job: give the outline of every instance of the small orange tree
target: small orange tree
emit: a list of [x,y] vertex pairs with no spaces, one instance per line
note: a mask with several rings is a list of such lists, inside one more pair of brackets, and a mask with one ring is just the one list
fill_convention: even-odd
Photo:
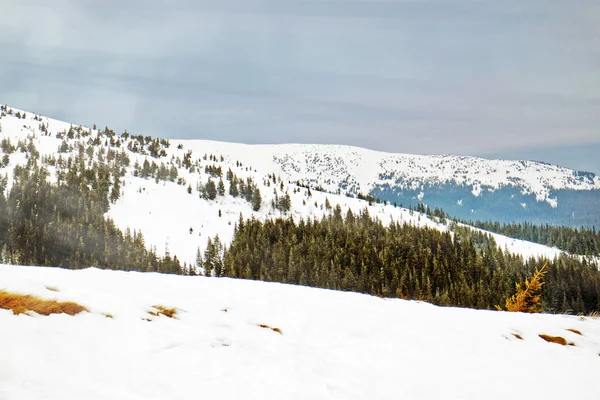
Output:
[[[506,311],[513,312],[521,312],[532,313],[541,312],[541,290],[544,283],[543,278],[546,273],[545,269],[547,265],[547,263],[540,269],[536,269],[535,273],[531,279],[526,278],[524,286],[520,283],[516,283],[516,293],[512,296],[506,299],[505,306]],[[497,305],[496,308],[500,311],[504,310],[502,307]]]

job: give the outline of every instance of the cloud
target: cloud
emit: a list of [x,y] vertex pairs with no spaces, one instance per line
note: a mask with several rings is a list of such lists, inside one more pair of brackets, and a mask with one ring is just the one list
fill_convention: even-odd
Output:
[[172,2],[132,0],[127,2],[80,0],[24,0],[4,4],[0,16],[0,92],[5,103],[78,123],[108,125],[113,128],[171,137],[195,137],[256,143],[303,142],[352,144],[382,150],[421,153],[485,154],[500,151],[598,142],[600,91],[600,53],[594,50],[600,36],[600,7],[596,1],[584,0],[577,3],[509,0],[495,3],[473,0],[416,0],[412,1],[350,0],[268,0],[176,1]]

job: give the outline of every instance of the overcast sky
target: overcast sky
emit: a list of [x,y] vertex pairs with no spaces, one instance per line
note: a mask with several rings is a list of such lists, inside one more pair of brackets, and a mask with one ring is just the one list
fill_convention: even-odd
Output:
[[600,174],[600,0],[525,0],[192,0],[174,1],[142,0],[0,0],[0,102],[20,108],[83,125],[108,125],[112,129],[172,138],[196,138],[253,143],[276,143],[291,142],[348,144],[393,152],[477,155],[543,160]]

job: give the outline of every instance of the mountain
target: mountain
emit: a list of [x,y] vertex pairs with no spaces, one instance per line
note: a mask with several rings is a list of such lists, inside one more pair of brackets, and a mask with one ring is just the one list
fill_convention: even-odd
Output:
[[[107,168],[106,189],[111,191],[112,203],[104,205],[106,212],[122,230],[135,230],[143,233],[146,246],[161,254],[177,255],[180,261],[195,265],[197,253],[205,251],[207,239],[218,235],[225,246],[232,240],[234,227],[241,217],[263,220],[276,217],[307,218],[320,218],[338,204],[344,213],[349,209],[358,214],[366,208],[372,216],[385,222],[396,221],[448,231],[449,227],[445,221],[400,207],[362,200],[353,196],[361,192],[377,193],[379,187],[392,176],[430,183],[465,184],[481,199],[491,192],[481,189],[489,186],[502,187],[501,181],[509,173],[491,173],[502,165],[514,167],[513,180],[526,186],[533,196],[548,200],[540,202],[549,206],[550,185],[568,191],[593,193],[599,184],[598,177],[587,176],[574,178],[573,171],[538,163],[520,163],[459,157],[393,155],[345,146],[299,145],[249,145],[199,140],[164,140],[126,132],[118,134],[108,128],[86,128],[3,106],[0,115],[0,134],[2,139],[0,173],[5,175],[7,188],[12,184],[14,168],[38,157],[48,172],[51,181],[69,180],[69,165],[78,168],[81,174],[95,173],[87,168],[100,167]],[[528,257],[543,256],[553,258],[562,252],[558,249],[492,234],[499,248]],[[256,187],[260,200],[230,195],[232,187]],[[217,187],[219,180],[223,181],[223,195],[207,196],[206,186],[210,180]],[[415,182],[410,190],[420,190]],[[289,207],[282,207],[287,196]],[[459,179],[459,173],[468,177]]]
[[[253,165],[263,165],[284,175],[291,181],[298,181],[311,186],[320,186],[329,191],[355,195],[362,192],[390,202],[414,207],[423,202],[432,209],[441,208],[450,215],[464,219],[510,222],[528,221],[540,224],[548,224],[591,227],[600,225],[600,178],[592,173],[573,170],[541,162],[525,161],[491,160],[473,157],[443,155],[435,156],[383,153],[355,147],[331,145],[286,145],[266,146],[256,146],[236,147],[237,156]],[[228,149],[227,145],[216,144],[215,148]],[[198,147],[206,146],[207,142],[197,142]]]
[[[543,294],[546,311],[591,313],[600,306],[600,280],[597,257],[566,256],[556,248],[483,232],[438,216],[380,202],[368,197],[383,182],[381,165],[385,157],[432,160],[436,157],[392,155],[349,147],[292,145],[255,146],[207,141],[172,141],[102,128],[86,128],[3,106],[0,111],[0,324],[3,328],[0,343],[0,399],[99,399],[196,398],[199,394],[222,398],[404,398],[423,399],[440,397],[505,399],[512,396],[597,398],[600,394],[594,380],[600,345],[600,321],[592,316],[507,313],[446,307],[388,297],[439,300],[439,304],[492,308],[514,293],[515,286],[538,267],[548,267]],[[297,285],[203,276],[176,276],[143,271],[189,274],[203,271],[194,267],[198,254],[204,254],[204,271],[218,238],[232,253],[222,253],[226,265],[233,265],[243,274],[258,264],[259,276],[221,275],[273,281],[296,265]],[[567,190],[594,191],[596,176],[571,182],[550,165],[544,185],[563,185]],[[35,305],[87,310],[77,314],[43,316],[19,306],[23,297]],[[533,193],[544,193],[530,172],[521,174]],[[35,259],[27,265],[66,266],[82,270],[4,265]],[[343,292],[339,289],[370,292],[386,298]],[[126,271],[105,271],[87,266],[106,266]],[[539,386],[529,377],[544,376],[547,380]],[[299,286],[305,284],[338,289],[325,290]],[[300,246],[299,235],[312,236]],[[312,273],[304,284],[301,271]],[[436,177],[450,182],[450,173]],[[311,275],[330,280],[324,285]]]
[[[0,399],[92,399],[193,399],[200,397],[227,399],[413,399],[455,398],[464,400],[525,398],[590,400],[600,398],[597,381],[600,346],[600,322],[598,318],[561,315],[510,313],[434,306],[423,302],[379,298],[366,295],[263,282],[89,269],[73,271],[51,268],[0,265],[2,290],[53,300],[76,302],[89,310],[76,315],[15,315],[9,310],[0,309],[2,336],[0,343]],[[539,335],[561,337],[569,346],[545,341]],[[174,319],[158,313],[157,306],[175,310]]]

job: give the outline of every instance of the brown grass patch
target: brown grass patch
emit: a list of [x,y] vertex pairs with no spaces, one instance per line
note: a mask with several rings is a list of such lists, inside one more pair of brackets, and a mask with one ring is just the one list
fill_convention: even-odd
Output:
[[85,307],[73,302],[60,302],[56,300],[46,300],[36,296],[28,295],[15,294],[3,291],[0,291],[0,308],[10,310],[16,315],[24,313],[26,314],[30,311],[42,315],[59,314],[64,313],[72,316],[84,311],[89,311]]
[[516,338],[520,340],[524,340],[522,336],[520,334],[516,333],[512,333],[512,335]]
[[258,326],[265,329],[269,329],[280,334],[283,334],[280,328],[275,327],[275,328],[272,327],[268,325],[264,324],[258,324]]
[[112,314],[107,313],[103,315],[107,318],[113,319],[114,318]]
[[554,336],[543,334],[539,334],[539,337],[543,339],[548,342],[553,343],[559,344],[564,346],[568,344],[567,340],[565,338],[558,336]]
[[571,328],[567,328],[566,330],[574,333],[578,335],[582,336],[582,334],[579,330]]
[[158,316],[163,315],[169,318],[175,318],[177,311],[175,308],[171,308],[160,305],[153,305],[155,306],[151,306],[157,311],[152,310],[148,311],[148,314],[158,317]]
[[59,292],[59,290],[55,287],[49,286],[45,286],[46,289],[50,291]]

